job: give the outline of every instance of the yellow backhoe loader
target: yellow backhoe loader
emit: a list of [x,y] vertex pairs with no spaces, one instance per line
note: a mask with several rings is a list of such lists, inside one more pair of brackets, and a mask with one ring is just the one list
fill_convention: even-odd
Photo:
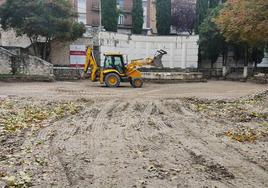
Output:
[[121,82],[129,82],[135,88],[139,88],[143,86],[143,81],[141,72],[136,68],[142,67],[148,65],[158,67],[163,67],[162,61],[162,57],[168,52],[161,50],[157,51],[157,52],[153,58],[148,58],[133,60],[128,64],[125,64],[123,54],[117,53],[104,53],[105,58],[104,63],[102,67],[98,65],[94,57],[93,50],[88,47],[86,55],[86,61],[84,71],[85,75],[90,67],[91,73],[90,77],[91,81],[95,81],[99,80],[101,84],[104,84],[108,87],[118,87]]

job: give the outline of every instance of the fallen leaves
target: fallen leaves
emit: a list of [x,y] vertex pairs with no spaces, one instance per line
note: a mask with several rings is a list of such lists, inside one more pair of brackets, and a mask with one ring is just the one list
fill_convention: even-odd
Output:
[[[48,160],[43,157],[36,156],[32,156],[32,158],[22,158],[22,155],[32,153],[32,147],[21,147],[26,137],[32,143],[31,137],[37,131],[44,127],[51,125],[56,121],[78,113],[87,105],[93,101],[88,100],[84,101],[65,102],[57,101],[53,102],[34,100],[30,98],[29,99],[23,98],[5,98],[4,100],[0,100],[0,141],[1,143],[0,148],[1,152],[0,157],[0,161],[3,166],[0,165],[0,183],[4,182],[7,187],[13,187],[20,188],[32,186],[32,180],[29,171],[21,171],[23,165],[34,165],[44,167],[48,165]],[[42,140],[36,142],[36,146],[42,145]],[[5,165],[11,167],[7,172],[7,168],[4,168]]]
[[0,102],[1,110],[0,123],[0,127],[4,127],[4,129],[7,133],[11,133],[22,130],[26,128],[33,127],[39,127],[42,122],[49,119],[56,119],[58,120],[68,115],[74,115],[78,113],[82,110],[82,107],[71,102],[56,102],[48,105],[34,104],[30,104],[24,106],[16,105],[16,101],[13,102],[10,100]]
[[225,135],[230,138],[239,142],[255,142],[257,140],[258,136],[256,132],[254,130],[250,129],[248,130],[240,130],[235,132],[233,131],[229,131],[225,132]]
[[31,186],[32,184],[32,179],[26,172],[22,171],[21,171],[16,175],[18,176],[6,176],[2,177],[2,181],[3,179],[6,183],[8,187],[22,188],[26,187],[24,188]]
[[[229,124],[233,125],[233,128],[225,132],[224,135],[230,138],[239,142],[254,142],[260,138],[265,137],[268,131],[261,128],[266,126],[268,121],[268,108],[267,110],[268,102],[268,90],[258,94],[247,97],[240,98],[236,100],[231,101],[225,100],[212,100],[192,98],[186,98],[182,99],[186,107],[192,111],[196,112],[209,119],[222,123]],[[247,123],[256,123],[261,126],[254,129],[249,128]],[[241,127],[238,130],[237,127]]]

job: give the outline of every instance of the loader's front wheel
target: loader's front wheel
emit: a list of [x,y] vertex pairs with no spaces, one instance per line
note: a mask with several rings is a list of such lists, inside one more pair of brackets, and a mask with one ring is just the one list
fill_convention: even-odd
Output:
[[135,88],[141,88],[142,87],[144,82],[143,81],[141,78],[133,78],[130,83],[131,83],[132,87]]
[[118,87],[120,84],[120,77],[115,73],[109,73],[109,74],[105,76],[105,85],[108,87]]

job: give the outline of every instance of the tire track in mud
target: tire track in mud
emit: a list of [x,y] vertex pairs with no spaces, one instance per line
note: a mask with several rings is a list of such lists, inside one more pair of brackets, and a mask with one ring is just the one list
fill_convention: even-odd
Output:
[[[34,140],[32,147],[36,157],[37,156],[42,160],[46,160],[47,166],[42,167],[48,171],[52,171],[54,175],[46,178],[50,178],[51,182],[61,182],[61,185],[65,187],[74,185],[75,180],[76,176],[72,168],[75,163],[67,157],[66,153],[66,147],[68,148],[69,139],[73,138],[76,135],[82,130],[88,128],[83,126],[83,117],[87,115],[91,116],[91,109],[94,104],[89,104],[91,105],[87,105],[85,109],[77,114],[68,116],[58,121],[53,121],[52,125],[45,127],[39,131]],[[56,178],[56,181],[52,180]],[[49,186],[48,184],[43,186]]]
[[[178,182],[184,181],[190,177],[185,174],[183,179],[177,170],[177,163],[174,157],[179,156],[177,157],[184,162],[178,166],[186,166],[181,169],[188,169],[184,158],[189,158],[188,154],[182,150],[178,148],[178,143],[175,138],[174,133],[176,136],[175,130],[171,124],[160,120],[164,113],[157,107],[158,100],[148,101],[143,110],[138,110],[139,113],[129,113],[136,115],[131,117],[133,120],[133,125],[130,130],[126,133],[130,139],[126,139],[130,151],[134,161],[131,161],[131,165],[136,166],[135,170],[131,171],[136,173],[136,177],[139,177],[139,179],[145,179],[146,183],[147,181],[151,187],[173,187],[178,185]],[[140,129],[136,130],[136,123]],[[175,176],[178,180],[172,180]],[[137,123],[134,122],[138,119]]]
[[[185,132],[178,134],[176,132],[175,139],[179,139],[179,143],[189,156],[192,161],[191,163],[200,165],[204,167],[205,168],[205,172],[211,176],[211,180],[213,181],[222,180],[216,185],[222,187],[229,186],[227,187],[234,186],[228,182],[224,180],[222,181],[223,178],[229,179],[233,179],[234,178],[232,174],[227,171],[224,167],[214,161],[210,158],[206,158],[201,155],[195,154],[195,150],[189,149],[189,145],[186,145],[187,141],[183,142],[182,141],[181,137],[185,137]],[[168,127],[170,127],[174,128],[174,132],[177,127],[174,123],[167,120],[160,120],[162,119],[158,120],[158,123],[162,125],[168,125]],[[163,115],[164,114],[168,114],[170,115],[171,114],[167,112],[167,109],[163,108],[163,106],[160,101],[156,102],[156,105]],[[179,112],[183,114],[187,111],[181,106],[180,107]],[[183,120],[182,116],[179,121],[178,122],[184,121]],[[185,113],[188,115],[193,115],[190,113]],[[175,135],[171,135],[169,136],[173,136]],[[187,136],[189,136],[188,133]],[[200,172],[203,173],[204,173],[204,172]]]
[[[242,184],[239,186],[249,186],[247,183],[251,184],[250,186],[260,186],[258,187],[268,186],[267,184],[268,174],[256,165],[240,158],[235,158],[231,156],[242,156],[237,152],[235,151],[226,144],[220,141],[213,135],[208,134],[195,125],[192,129],[189,125],[193,124],[192,122],[187,124],[181,120],[188,121],[192,117],[191,113],[183,114],[177,114],[177,112],[167,110],[162,104],[160,107],[158,103],[158,108],[160,109],[167,115],[174,118],[174,121],[182,123],[179,126],[173,122],[167,122],[172,124],[177,130],[183,132],[185,135],[182,137],[178,137],[178,138],[187,152],[193,157],[193,159],[199,158],[202,162],[203,165],[207,165],[208,169],[214,168],[218,174],[223,176],[220,181],[226,184],[226,186],[234,186],[233,183]],[[246,178],[244,182],[241,177]],[[254,180],[257,176],[258,181]],[[223,177],[226,175],[227,178]],[[235,176],[230,175],[234,174]],[[231,170],[231,172],[227,171]],[[234,155],[230,154],[233,153]],[[225,168],[228,167],[228,169]]]
[[[98,166],[103,164],[99,164],[98,158],[99,154],[103,154],[103,146],[108,145],[107,142],[109,140],[105,140],[107,136],[105,124],[108,123],[113,110],[117,108],[116,105],[118,105],[117,100],[106,103],[104,102],[97,106],[95,105],[87,110],[82,114],[88,114],[81,121],[81,126],[79,126],[79,131],[75,130],[63,131],[64,133],[58,135],[56,149],[59,150],[61,145],[59,142],[60,140],[64,146],[69,143],[64,143],[64,139],[65,137],[69,138],[69,136],[73,137],[74,135],[79,136],[81,146],[83,145],[87,148],[80,152],[78,156],[74,156],[70,159],[66,158],[67,151],[65,151],[55,154],[56,156],[54,160],[57,167],[61,171],[58,173],[64,175],[62,181],[68,181],[68,185],[72,187],[75,186],[88,186],[88,183],[95,187],[94,177],[99,177]],[[102,110],[99,110],[101,105],[103,106]],[[105,154],[109,157],[109,152]],[[55,137],[53,143],[55,143],[56,141]],[[87,125],[82,125],[83,122]],[[109,162],[108,160],[105,162]]]
[[[67,134],[68,136],[63,139],[70,137],[78,128],[73,127],[66,129],[62,129],[62,123],[65,121],[70,121],[76,117],[72,115],[58,121],[53,120],[52,125],[48,125],[42,129],[31,139],[33,139],[30,143],[29,141],[24,143],[24,148],[31,148],[31,152],[24,156],[28,159],[31,158],[31,161],[37,161],[36,164],[32,164],[39,172],[37,173],[42,173],[43,170],[53,172],[54,176],[47,176],[47,182],[55,182],[55,178],[62,183],[63,186],[67,186],[71,184],[70,176],[58,153],[57,149],[62,148],[61,142],[63,141],[57,138],[61,137]],[[23,168],[30,168],[26,166],[29,164],[25,164]],[[42,184],[42,186],[50,186],[47,184]],[[42,165],[42,171],[38,170]],[[65,130],[59,133],[57,133],[62,130]],[[53,147],[57,146],[57,148]]]
[[[267,165],[263,165],[260,164],[255,160],[252,158],[256,157],[256,154],[253,150],[253,153],[249,153],[248,151],[244,151],[241,146],[242,145],[238,146],[233,143],[227,143],[226,140],[222,140],[223,144],[228,148],[234,152],[235,152],[241,156],[242,156],[242,158],[252,164],[257,166],[261,169],[267,173],[268,173]],[[207,128],[206,131],[212,135],[216,135],[218,131],[218,130],[222,128],[220,124],[212,119],[210,120],[204,120],[202,115],[196,114],[198,113],[193,113],[182,107],[182,110],[187,113],[187,117],[193,119],[193,118],[197,119],[196,118],[200,119],[200,123],[205,123],[214,124],[214,126],[210,126],[208,130]],[[225,120],[224,123],[227,123],[232,124],[234,123],[227,120]],[[268,160],[266,159],[265,159],[262,161],[266,164],[267,164]],[[201,130],[204,131],[203,128],[198,125]],[[180,104],[182,104],[181,101]],[[244,146],[243,144],[242,146]]]
[[[103,176],[108,176],[105,178],[110,179],[109,176],[113,176],[110,174],[112,171],[110,162],[112,158],[111,152],[112,146],[112,140],[113,134],[108,135],[114,130],[113,123],[111,122],[111,118],[113,114],[113,110],[117,109],[120,104],[119,100],[113,100],[104,105],[102,109],[92,123],[90,132],[88,133],[89,139],[88,149],[88,154],[91,160],[89,164],[90,171],[92,175],[92,187],[99,187],[103,183],[107,183],[107,179],[103,179]],[[103,157],[108,158],[107,160],[104,160]],[[121,148],[116,148],[119,149]]]
[[[61,179],[57,181],[64,182],[68,182],[68,186],[72,186],[75,184],[75,180],[76,176],[72,168],[74,162],[69,159],[69,156],[66,155],[67,151],[66,150],[68,146],[68,140],[78,133],[81,128],[80,126],[81,119],[80,121],[80,116],[83,116],[88,113],[88,109],[85,109],[84,111],[78,114],[73,118],[74,117],[69,117],[56,123],[61,127],[56,126],[52,126],[54,127],[54,131],[58,133],[59,134],[55,134],[54,138],[51,138],[50,145],[49,154],[50,162],[53,163],[53,170],[59,172],[53,172],[57,174],[56,177]],[[68,122],[69,125],[71,120],[71,127],[66,125],[64,122]]]
[[[223,129],[222,125],[219,124],[219,122],[215,121],[212,119],[203,119],[205,118],[201,115],[197,113],[191,112],[185,108],[183,107],[183,103],[180,101],[176,101],[175,105],[180,105],[180,110],[181,110],[183,114],[185,114],[187,118],[192,120],[195,119],[194,121],[197,122],[196,120],[196,119],[200,119],[200,121],[198,121],[198,123],[209,124],[214,124],[213,126],[209,126],[209,128],[205,129],[207,133],[211,134],[212,135],[218,135],[220,129],[223,133],[225,131],[227,130],[222,130]],[[268,172],[268,166],[266,165],[261,165],[260,163],[253,159],[256,157],[256,153],[253,151],[245,151],[241,148],[245,145],[240,146],[242,145],[237,146],[235,143],[226,143],[229,142],[225,140],[221,140],[226,146],[227,147],[238,153],[247,161],[253,164],[258,166],[265,171]],[[232,124],[234,123],[227,120],[221,123],[228,124]],[[207,128],[198,125],[201,131],[205,131],[202,129]],[[263,162],[267,165],[268,161],[267,159],[263,159]]]
[[[103,136],[105,132],[104,124],[107,119],[109,113],[114,109],[117,104],[118,101],[116,100],[117,101],[112,101],[105,105],[103,109],[99,112],[96,118],[91,126],[91,135],[90,139],[91,145],[91,150],[96,151],[96,150],[99,145],[100,141],[101,141]],[[92,153],[94,159],[96,157],[96,153],[94,152]]]

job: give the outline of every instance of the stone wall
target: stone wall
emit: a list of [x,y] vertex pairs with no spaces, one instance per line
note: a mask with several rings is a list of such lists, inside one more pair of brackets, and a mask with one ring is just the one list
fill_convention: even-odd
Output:
[[75,68],[77,67],[54,67],[54,68],[53,72],[56,80],[77,80],[81,79],[84,71],[84,69],[79,67]]
[[5,49],[0,47],[0,74],[11,74],[12,70],[11,72],[12,57],[16,55],[15,54]]
[[142,72],[143,78],[148,81],[158,82],[165,83],[171,83],[190,82],[205,82],[206,80],[204,78],[202,73],[194,72],[187,73],[185,72]]
[[53,77],[53,66],[52,64],[41,59],[37,57],[33,56],[22,56],[24,57],[19,57],[20,60],[19,63],[18,73],[20,74],[29,75],[33,75],[46,76]]
[[15,31],[14,33],[14,30],[3,31],[0,27],[0,46],[6,46],[19,47],[26,48],[30,46],[31,44],[31,43],[28,37],[26,36],[17,37]]
[[54,78],[53,71],[53,66],[52,64],[41,59],[37,57],[28,55],[18,55],[1,47],[0,48],[0,74],[3,75],[17,76],[36,77],[41,77],[47,80],[49,80]]

